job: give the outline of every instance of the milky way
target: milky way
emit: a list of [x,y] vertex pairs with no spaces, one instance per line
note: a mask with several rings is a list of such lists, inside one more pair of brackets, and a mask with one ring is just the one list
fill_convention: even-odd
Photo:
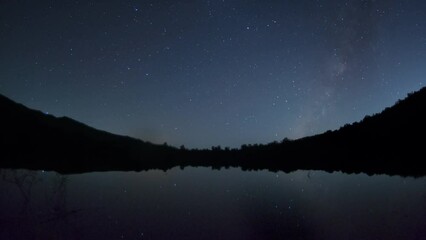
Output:
[[375,113],[423,86],[426,73],[426,1],[336,1],[237,1],[107,1],[7,1],[0,4],[0,93],[28,106],[58,116],[68,116],[97,128],[158,143],[166,142],[172,145],[202,148],[217,145],[236,147],[246,143],[265,143],[290,138],[297,138],[337,128],[347,123],[361,120],[365,115]]

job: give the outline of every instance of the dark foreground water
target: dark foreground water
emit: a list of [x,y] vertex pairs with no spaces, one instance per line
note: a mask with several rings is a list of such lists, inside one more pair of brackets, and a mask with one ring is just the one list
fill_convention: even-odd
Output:
[[426,178],[408,178],[384,176],[350,175],[317,171],[299,171],[288,174],[264,171],[245,172],[238,169],[216,170],[205,168],[176,168],[169,171],[87,173],[75,175],[62,175],[52,172],[17,170],[0,170],[0,239],[224,239],[426,239]]

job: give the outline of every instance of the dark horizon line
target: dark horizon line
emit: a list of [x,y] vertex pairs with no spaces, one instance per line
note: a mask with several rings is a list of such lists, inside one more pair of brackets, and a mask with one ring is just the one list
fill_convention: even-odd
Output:
[[418,91],[410,94],[404,99],[398,101],[391,107],[387,107],[383,111],[372,116],[366,116],[362,121],[344,125],[337,130],[293,140],[285,138],[280,142],[273,142],[266,144],[241,145],[240,149],[223,148],[219,146],[208,149],[187,149],[155,144],[127,136],[123,136],[96,129],[67,117],[58,118],[26,107],[0,95],[0,106],[5,114],[0,118],[2,131],[0,137],[1,155],[0,167],[54,170],[63,173],[118,170],[133,171],[156,169],[166,170],[177,166],[210,167],[217,169],[233,167],[239,167],[244,170],[261,170],[278,171],[311,170],[338,171],[350,173],[363,172],[369,174],[382,174],[408,176],[426,176],[426,168],[421,167],[424,161],[423,142],[418,140],[426,137],[426,86]]
[[[229,149],[227,150],[236,151],[241,150],[245,146],[262,146],[270,144],[282,143],[286,141],[297,141],[302,140],[306,138],[314,137],[331,131],[332,132],[337,131],[345,126],[359,123],[366,118],[374,116],[393,106],[404,99],[404,98],[396,100],[394,104],[385,108],[382,111],[374,113],[370,115],[365,115],[362,119],[348,123],[338,127],[334,130],[330,129],[324,131],[316,134],[303,136],[298,138],[291,138],[285,137],[280,141],[276,140],[263,143],[243,143],[238,147],[221,146],[221,144],[214,144],[209,147],[201,148],[194,147],[188,148],[183,144],[178,144],[179,146],[169,144],[166,140],[162,143],[156,143],[149,140],[145,140],[142,138],[116,133],[109,132],[108,130],[100,129],[89,125],[76,119],[66,116],[56,116],[56,115],[44,112],[42,110],[30,108],[23,104],[15,101],[1,93],[0,92],[0,97],[4,98],[8,100],[27,109],[31,110],[36,111],[45,115],[53,117],[57,119],[68,119],[76,122],[85,126],[93,129],[122,137],[130,138],[144,142],[156,145],[161,145],[178,149],[183,149],[191,151],[202,151],[211,150],[214,148]],[[412,92],[408,92],[405,97],[405,98],[416,92],[416,91]],[[422,87],[417,91],[421,91],[422,89],[426,89],[426,87]]]

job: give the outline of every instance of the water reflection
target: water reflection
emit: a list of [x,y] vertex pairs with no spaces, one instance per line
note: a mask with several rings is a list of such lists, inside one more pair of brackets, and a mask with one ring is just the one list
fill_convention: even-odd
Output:
[[338,173],[331,174],[319,171],[299,171],[291,173],[273,173],[265,171],[246,172],[236,169],[216,171],[206,168],[187,168],[183,170],[175,168],[169,171],[87,173],[76,175],[62,175],[51,172],[19,170],[0,170],[0,239],[181,239],[262,239],[266,238],[311,239],[420,239],[426,235],[426,178],[406,178],[385,176],[349,175]]
[[4,170],[0,169],[1,189],[2,195],[0,208],[2,212],[1,216],[0,239],[65,239],[72,238],[69,230],[73,225],[68,220],[70,215],[77,213],[77,210],[68,210],[66,202],[67,184],[67,177],[59,174],[50,173],[46,175],[42,172],[22,170]]

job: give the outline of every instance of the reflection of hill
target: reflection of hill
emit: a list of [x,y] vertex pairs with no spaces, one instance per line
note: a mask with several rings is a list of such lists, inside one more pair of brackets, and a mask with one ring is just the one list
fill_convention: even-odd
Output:
[[27,108],[0,95],[1,127],[2,167],[48,169],[66,172],[98,171],[105,170],[129,170],[168,169],[174,166],[211,166],[215,168],[234,166],[246,169],[262,169],[290,171],[297,169],[320,169],[332,171],[339,170],[350,172],[382,173],[408,175],[425,175],[426,169],[421,167],[423,138],[426,132],[426,87],[410,95],[390,108],[385,109],[382,113],[366,117],[360,122],[345,126],[335,131],[329,131],[325,133],[292,141],[286,140],[280,143],[273,143],[265,145],[244,145],[238,150],[214,148],[210,150],[184,150],[162,145],[157,145],[128,137],[120,136],[97,130],[68,118],[57,118]]

